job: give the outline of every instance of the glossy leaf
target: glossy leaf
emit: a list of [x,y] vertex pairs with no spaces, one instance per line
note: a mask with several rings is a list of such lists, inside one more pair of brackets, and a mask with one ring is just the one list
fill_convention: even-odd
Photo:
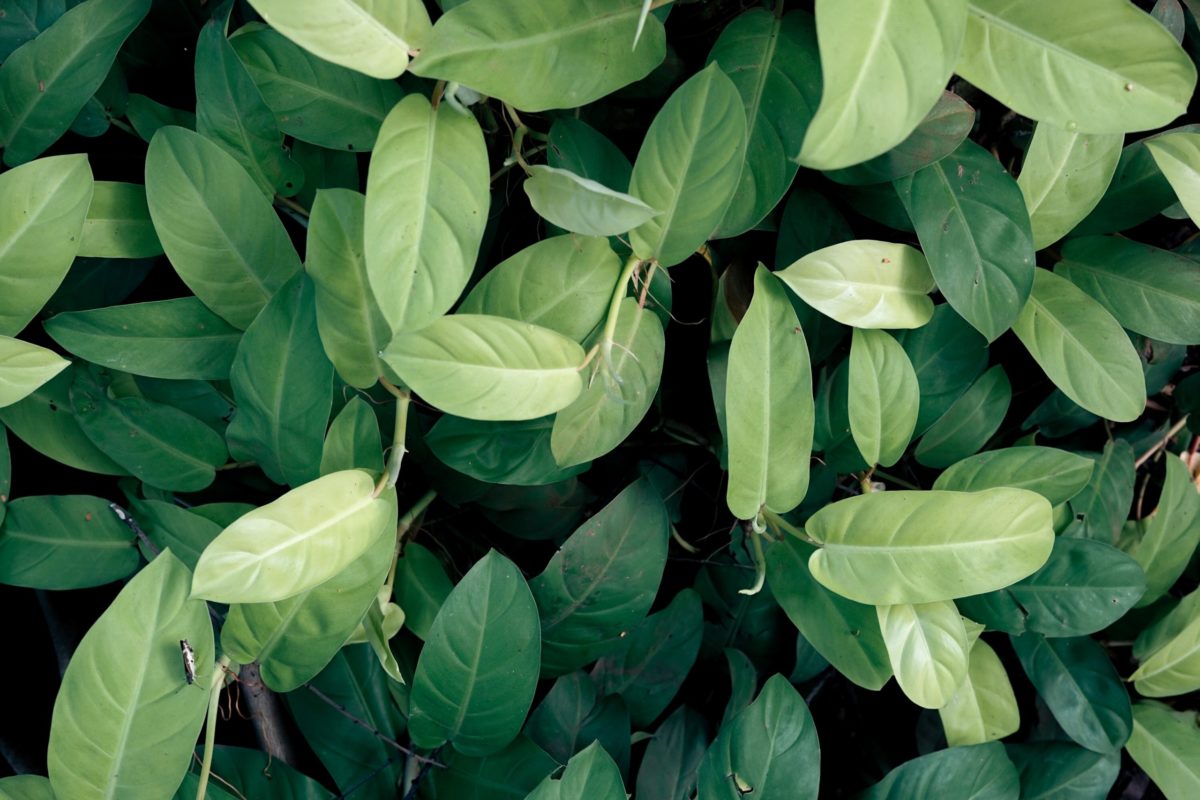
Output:
[[105,181],[97,181],[84,225],[78,252],[78,256],[112,258],[146,258],[161,254],[163,250],[150,218],[143,185]]
[[949,703],[967,676],[969,646],[963,620],[954,604],[950,600],[913,605],[905,604],[876,607],[880,628],[898,684],[910,700],[922,707],[940,709]]
[[1020,795],[1019,775],[1005,753],[1004,746],[996,742],[972,746],[952,747],[915,758],[893,769],[883,780],[869,788],[860,797],[864,800],[904,800],[904,798],[953,797],[963,800],[1016,800]]
[[397,562],[394,596],[396,601],[406,612],[405,626],[422,640],[426,640],[433,622],[442,604],[450,593],[453,587],[440,562],[428,549],[414,542],[408,542]]
[[1129,677],[1138,693],[1147,697],[1168,697],[1187,693],[1200,688],[1200,591],[1193,591],[1162,617],[1140,633],[1134,644],[1133,656],[1140,662],[1138,669]]
[[555,778],[548,776],[532,791],[526,796],[526,800],[601,800],[623,800],[627,797],[618,767],[611,757],[598,742],[594,742],[569,760],[561,777]]
[[1017,181],[1025,200],[1029,215],[1035,249],[1042,249],[1063,237],[1092,211],[1100,201],[1113,178],[1122,150],[1123,136],[1117,133],[1091,134],[1062,129],[1051,124],[1042,123],[1036,126]]
[[1167,31],[1147,14],[1121,0],[1072,0],[1050,4],[1029,0],[970,0],[970,18],[955,72],[1021,115],[1069,130],[1091,133],[1120,133],[1162,127],[1184,112],[1196,83],[1196,68]]
[[909,246],[873,240],[856,240],[837,244],[809,253],[778,273],[781,280],[804,301],[822,313],[844,324],[860,328],[917,328],[929,322],[934,305],[927,295],[935,286],[924,255]]
[[1011,383],[1001,365],[996,365],[979,377],[923,435],[915,450],[917,462],[930,467],[945,467],[977,452],[999,429],[1011,403],[1012,395]]
[[833,0],[816,1],[817,34],[821,44],[821,68],[825,89],[798,156],[799,163],[817,169],[838,169],[869,160],[899,145],[917,126],[939,98],[954,68],[967,24],[967,6],[962,0],[925,0],[898,8],[888,0],[877,0],[856,9]]
[[1124,548],[1146,572],[1147,590],[1139,605],[1147,605],[1166,594],[1183,573],[1200,542],[1200,490],[1196,487],[1191,472],[1180,458],[1167,457],[1164,483],[1158,506],[1148,518],[1142,520],[1141,537]]
[[880,605],[935,602],[1004,587],[1035,571],[1048,559],[1053,540],[1051,505],[1041,496],[1022,489],[990,489],[982,492],[890,491],[853,497],[827,505],[809,519],[805,531],[822,546],[808,561],[814,577],[826,587],[858,602]]
[[509,485],[544,485],[556,483],[586,470],[588,461],[573,467],[561,468],[555,460],[551,447],[551,438],[554,418],[548,417],[516,422],[494,422],[470,420],[445,414],[427,434],[425,441],[440,461],[459,472],[484,482]]
[[249,512],[227,527],[202,554],[195,571],[192,589],[193,596],[230,603],[273,602],[291,597],[323,584],[359,558],[383,532],[394,526],[396,514],[395,492],[388,490],[374,497],[374,482],[369,474],[358,469],[330,474],[291,491],[273,502]]
[[[550,690],[531,714],[525,728],[525,734],[559,762],[564,763],[587,746],[590,742],[595,741],[611,753],[620,754],[621,746],[625,746],[624,761],[628,767],[628,744],[630,736],[628,714],[618,697],[599,698],[593,680],[581,670],[557,678]],[[611,719],[615,724],[606,724]],[[621,761],[620,755],[614,758]]]
[[412,683],[409,729],[415,745],[434,748],[447,740],[463,755],[483,756],[498,752],[516,737],[534,698],[540,660],[540,635],[537,609],[529,589],[514,564],[492,550],[469,571],[444,602],[430,630]]
[[1000,739],[1017,731],[1020,723],[1018,704],[1006,671],[995,651],[985,641],[977,640],[970,647],[968,666],[965,678],[946,705],[938,710],[948,743],[951,747],[978,744]]
[[1175,711],[1160,703],[1148,701],[1135,704],[1133,732],[1127,744],[1127,750],[1133,759],[1153,780],[1166,797],[1183,799],[1200,792],[1200,730],[1197,726],[1194,711]]
[[9,406],[28,396],[67,367],[70,363],[52,351],[34,344],[0,335],[0,407]]
[[1036,446],[1018,446],[980,453],[957,462],[941,473],[933,484],[934,489],[973,491],[1003,486],[1026,489],[1041,494],[1055,507],[1076,496],[1088,484],[1095,464],[1088,458],[1055,448]]
[[522,186],[533,208],[541,217],[563,229],[587,236],[609,236],[625,233],[662,213],[632,196],[612,190],[597,182],[564,170],[542,165],[530,167],[530,175]]
[[368,278],[381,312],[395,333],[420,329],[449,310],[467,283],[476,259],[489,208],[487,154],[481,130],[474,118],[445,103],[435,110],[421,94],[408,95],[391,110],[380,131],[368,175],[364,223],[364,253]]
[[726,213],[739,180],[746,143],[747,119],[736,85],[712,63],[673,92],[649,126],[634,166],[628,192],[662,213],[629,232],[633,253],[643,260],[653,260],[668,268],[683,262],[710,237]]
[[1120,756],[1116,754],[1101,755],[1067,742],[1040,741],[1035,743],[1007,745],[1007,753],[1020,771],[1021,783],[1021,797],[1030,800],[1092,800],[1106,796],[1116,781],[1120,768]]
[[920,398],[917,376],[902,347],[886,332],[868,329],[854,329],[849,360],[849,388],[848,409],[851,432],[864,460],[870,465],[891,466],[902,456],[910,440],[917,421]]
[[70,589],[102,585],[128,576],[137,569],[139,558],[132,531],[118,520],[104,499],[83,495],[56,495],[17,498],[7,501],[3,527],[0,531],[0,583],[42,589]]

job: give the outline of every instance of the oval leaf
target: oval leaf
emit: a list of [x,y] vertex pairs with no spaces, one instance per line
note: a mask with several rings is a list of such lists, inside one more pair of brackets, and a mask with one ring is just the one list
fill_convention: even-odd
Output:
[[66,368],[70,363],[52,351],[39,346],[5,336],[0,336],[0,407],[12,405],[31,394]]
[[1197,725],[1194,711],[1174,711],[1169,707],[1157,702],[1139,702],[1133,707],[1134,730],[1126,746],[1130,756],[1169,798],[1187,798],[1200,794],[1200,729]]
[[974,491],[1003,486],[1026,489],[1041,494],[1055,507],[1074,497],[1087,485],[1095,466],[1091,459],[1055,448],[1036,446],[1018,446],[980,453],[955,463],[939,475],[932,488],[962,491]]
[[917,421],[920,398],[917,376],[903,348],[886,332],[868,329],[854,329],[849,360],[849,383],[848,410],[851,433],[865,461],[870,465],[891,466],[902,456],[910,440]]
[[80,495],[29,496],[9,501],[0,535],[0,583],[42,589],[71,589],[103,585],[126,577],[137,569],[139,558],[131,530],[121,523],[102,498]]
[[1111,182],[1121,155],[1123,138],[1121,134],[1088,134],[1060,129],[1051,124],[1042,123],[1036,126],[1017,181],[1024,197],[1030,219],[1035,249],[1042,249],[1066,235],[1096,207]]
[[1134,645],[1134,656],[1140,663],[1138,669],[1129,677],[1138,693],[1147,697],[1170,697],[1194,691],[1200,687],[1200,589],[1188,595],[1164,616],[1140,633]]
[[614,191],[595,181],[581,177],[567,170],[541,165],[529,167],[530,175],[522,186],[533,208],[542,218],[565,230],[589,236],[607,236],[625,233],[661,213],[631,195]]
[[898,684],[910,700],[923,708],[940,709],[948,704],[967,675],[968,657],[967,633],[962,619],[952,601],[941,601],[932,603],[877,606],[880,628]]
[[1020,724],[1018,704],[1006,671],[995,651],[985,642],[979,639],[971,646],[966,677],[949,702],[938,711],[948,743],[951,747],[984,743],[1002,738],[1017,731]]

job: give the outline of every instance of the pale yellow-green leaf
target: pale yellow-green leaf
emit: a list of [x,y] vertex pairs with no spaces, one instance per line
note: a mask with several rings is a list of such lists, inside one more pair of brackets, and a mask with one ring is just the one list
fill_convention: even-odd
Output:
[[1200,589],[1191,593],[1169,612],[1139,635],[1134,646],[1134,655],[1140,662],[1139,668],[1129,677],[1138,693],[1148,697],[1165,697],[1178,695],[1200,689]]
[[1019,708],[1005,668],[993,649],[983,640],[971,639],[970,632],[968,637],[972,641],[966,678],[947,704],[939,710],[948,745],[952,747],[978,744],[999,739],[1017,731],[1020,724]]
[[71,363],[43,347],[5,336],[0,336],[0,407],[8,406],[26,397],[67,367]]
[[1145,145],[1153,157],[1155,162],[1174,190],[1180,202],[1193,222],[1200,218],[1200,133],[1178,132],[1147,140]]
[[1048,123],[1039,123],[1036,128],[1017,181],[1025,200],[1033,233],[1035,249],[1042,249],[1066,235],[1096,207],[1112,179],[1120,157],[1124,136],[1118,133],[1090,134],[1064,130]]
[[1197,724],[1197,716],[1194,710],[1175,711],[1160,702],[1144,701],[1133,704],[1133,731],[1125,747],[1129,754],[1169,800],[1190,800],[1200,796],[1200,728]]
[[949,702],[966,677],[968,665],[968,650],[967,635],[963,621],[954,603],[948,600],[930,603],[880,606],[876,609],[882,633],[897,681],[908,698],[921,707],[939,710]]

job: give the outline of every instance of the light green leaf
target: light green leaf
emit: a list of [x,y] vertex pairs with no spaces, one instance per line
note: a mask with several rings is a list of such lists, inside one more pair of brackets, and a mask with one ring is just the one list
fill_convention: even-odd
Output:
[[965,679],[946,705],[938,710],[948,743],[952,746],[979,744],[1000,739],[1017,731],[1020,725],[1019,708],[1005,668],[993,649],[985,641],[977,640],[970,648],[968,668]]
[[1146,606],[1165,595],[1183,573],[1200,543],[1200,493],[1193,481],[1192,473],[1181,458],[1168,455],[1166,459],[1165,478],[1158,506],[1153,513],[1140,520],[1141,534],[1136,540],[1122,546],[1144,569],[1148,587],[1138,606]]
[[1159,168],[1170,184],[1190,218],[1194,220],[1200,217],[1200,133],[1178,132],[1159,137],[1146,142],[1146,147],[1150,152]]
[[348,470],[327,475],[291,491],[279,499],[247,513],[225,529],[203,553],[197,565],[192,585],[192,596],[229,603],[256,603],[280,601],[321,585],[358,559],[384,531],[395,526],[396,502],[394,490],[386,490],[376,498],[373,478],[362,470]]
[[1165,697],[1186,694],[1200,687],[1200,589],[1188,595],[1165,615],[1141,632],[1134,644],[1133,655],[1141,663],[1130,678],[1139,694],[1149,697]]
[[541,240],[519,251],[491,269],[472,289],[456,311],[461,314],[485,314],[519,320],[556,331],[578,342],[583,342],[603,320],[621,269],[620,260],[603,238],[563,235]]
[[419,0],[263,0],[251,0],[250,4],[272,27],[316,56],[376,78],[387,79],[398,77],[408,67],[410,51],[422,47],[429,35],[431,24],[426,10]]
[[1137,354],[1120,325],[1103,307],[1067,280],[1045,270],[1035,270],[1034,286],[1030,298],[1013,326],[1014,332],[1053,382],[1072,400],[1087,410],[1114,421],[1132,421],[1140,415],[1145,405],[1145,381]]
[[970,746],[952,747],[912,759],[895,768],[881,781],[859,796],[860,800],[914,800],[918,798],[954,798],[958,800],[1016,800],[1020,795],[1019,775],[1006,755],[1004,746],[997,742]]
[[449,310],[465,287],[473,269],[487,219],[490,199],[488,159],[482,132],[474,117],[443,103],[436,111],[424,96],[413,93],[396,105],[384,122],[372,156],[368,176],[364,228],[367,274],[379,308],[395,333],[420,329]]
[[916,491],[892,491],[856,496],[827,505],[810,518],[805,531],[822,546],[810,559],[809,565],[815,578],[828,588],[853,600],[876,605],[933,602],[976,594],[1007,586],[1037,570],[1048,558],[1054,540],[1051,505],[1039,495],[1020,489],[997,488],[980,492]]
[[1021,797],[1025,800],[1094,800],[1107,796],[1116,781],[1121,768],[1121,754],[1098,754],[1065,741],[1044,740],[1022,744],[1010,744],[1006,746],[1008,754],[1020,771],[1021,783]]
[[194,296],[59,314],[45,321],[43,326],[53,339],[70,352],[89,361],[124,372],[156,378],[179,380],[194,379],[224,380],[228,378],[242,332],[226,323]]
[[44,158],[0,174],[0,274],[3,278],[0,300],[0,335],[17,335],[42,308],[62,282],[79,248],[87,211],[93,195],[93,181],[86,155],[70,155]]
[[868,5],[850,6],[835,0],[816,0],[817,33],[821,46],[821,70],[824,83],[822,98],[797,157],[802,165],[823,170],[847,167],[875,157],[897,146],[912,132],[938,100],[957,62],[967,22],[967,3],[963,0],[923,0],[901,4],[890,0],[872,0]]
[[744,168],[731,202],[714,234],[715,239],[738,235],[757,225],[781,200],[799,168],[792,159],[800,150],[809,122],[820,100],[821,76],[815,24],[812,15],[799,11],[778,16],[760,8],[746,11],[724,27],[706,61],[717,63],[733,82],[743,100],[749,124]]
[[965,38],[955,72],[1021,115],[1069,130],[1090,133],[1119,133],[1163,127],[1185,112],[1196,83],[1196,68],[1169,32],[1147,14],[1124,0],[1061,0],[1052,4],[1033,0],[972,0]]
[[565,770],[559,778],[546,777],[537,787],[526,796],[526,800],[626,800],[627,796],[618,766],[597,740],[569,760]]
[[361,396],[354,396],[338,413],[331,424],[325,438],[321,456],[320,473],[324,475],[347,469],[361,469],[377,475],[384,471],[384,457],[378,420],[370,403]]
[[976,452],[996,433],[1002,423],[1011,402],[1012,394],[1011,384],[1002,366],[997,364],[977,379],[923,435],[915,450],[917,462],[930,467],[944,467]]
[[600,183],[577,175],[567,170],[541,165],[529,167],[530,175],[522,185],[534,210],[544,219],[565,230],[589,236],[609,236],[625,233],[662,213],[650,207],[637,198],[608,188]]
[[492,550],[473,566],[446,599],[430,629],[416,669],[410,694],[409,732],[415,745],[430,749],[450,740],[456,751],[469,756],[486,756],[500,751],[516,737],[533,701],[540,665],[540,631],[536,604],[521,574],[509,560]]
[[99,88],[108,74],[124,41],[150,10],[151,0],[89,0],[76,5],[35,38],[13,52],[4,62],[0,75],[0,145],[4,150],[4,162],[11,167],[22,164],[38,156],[65,133],[78,113]]
[[712,63],[673,92],[651,123],[634,164],[629,193],[663,212],[630,232],[630,240],[634,253],[643,260],[654,260],[666,268],[681,263],[705,242],[721,222],[738,184],[746,141],[747,120],[741,97],[732,81]]
[[[212,628],[204,602],[188,598],[189,571],[167,550],[129,582],[83,638],[68,665],[54,705],[47,762],[55,796],[140,800],[158,800],[172,795],[185,775],[206,712],[214,655]],[[186,639],[196,654],[196,684],[187,684],[178,642]]]
[[453,469],[477,480],[495,484],[533,486],[557,483],[586,470],[588,461],[573,467],[563,468],[558,465],[551,448],[551,439],[555,418],[549,416],[527,421],[511,422],[495,422],[471,420],[445,414],[425,436],[425,441],[440,461]]
[[876,608],[882,634],[897,681],[906,696],[916,704],[925,708],[939,709],[948,704],[966,678],[968,663],[968,640],[963,620],[953,602],[939,601],[931,603],[880,606]]
[[1178,344],[1200,344],[1200,263],[1191,257],[1114,236],[1073,238],[1063,247],[1063,259],[1055,267],[1055,274],[1065,278],[1085,292],[1111,313],[1123,327],[1160,341]]
[[1035,249],[1042,249],[1066,235],[1096,207],[1111,182],[1119,161],[1124,137],[1120,133],[1090,134],[1067,130],[1042,122],[1036,126],[1017,181],[1025,200],[1030,219]]
[[167,126],[155,133],[146,157],[146,192],[150,213],[165,252],[182,279],[202,302],[232,325],[245,330],[275,292],[300,269],[299,260],[283,226],[271,206],[242,167],[222,149],[200,135],[182,128]]
[[928,295],[935,287],[928,263],[920,251],[906,245],[872,240],[856,240],[833,245],[807,254],[777,274],[801,299],[825,315],[845,324],[861,328],[917,328],[928,322],[933,312],[933,304]]
[[172,108],[159,103],[144,95],[134,93],[130,95],[126,112],[127,117],[137,133],[144,141],[150,142],[158,129],[170,125],[178,126],[195,130],[195,114],[189,111]]
[[[396,82],[372,79],[352,70],[342,68],[311,54],[275,30],[263,27],[247,25],[237,31],[229,41],[274,115],[280,130],[296,139],[332,149],[362,152],[372,150],[381,125],[388,112],[404,95]],[[393,4],[402,7],[405,3]]]
[[1158,702],[1146,701],[1135,704],[1133,732],[1126,746],[1130,756],[1152,779],[1169,800],[1185,800],[1200,793],[1200,733],[1194,711],[1174,711],[1169,707]]
[[812,398],[812,379],[806,340],[785,291],[773,275],[760,265],[755,276],[754,297],[734,336],[730,349],[726,396],[729,454],[729,480],[725,502],[737,519],[755,520],[763,507],[775,512],[787,512],[799,505],[807,492],[815,413]]
[[421,545],[410,541],[405,544],[403,552],[397,562],[396,576],[394,586],[394,599],[406,611],[406,624],[411,632],[423,641],[428,639],[429,631],[437,614],[453,587],[437,557]]
[[132,574],[140,563],[131,530],[119,522],[104,499],[83,495],[28,496],[8,501],[3,527],[0,531],[0,583],[42,589],[73,589],[107,584]]
[[6,336],[0,336],[0,407],[9,406],[28,396],[67,367],[69,362],[48,349]]
[[634,298],[626,298],[620,303],[614,339],[614,355],[609,365],[597,357],[589,384],[575,400],[556,415],[550,442],[554,458],[559,465],[571,466],[582,464],[611,452],[631,434],[645,416],[658,391],[665,355],[665,338],[662,324],[652,311],[640,307]]
[[632,48],[640,16],[640,0],[576,0],[570,4],[548,3],[522,3],[514,5],[503,0],[473,0],[453,8],[439,19],[421,54],[412,64],[412,71],[420,76],[460,83],[528,112],[583,106],[647,75],[664,60],[666,32],[657,17],[648,17],[644,31]]
[[1088,483],[1095,465],[1086,457],[1055,448],[1038,446],[1018,446],[980,453],[957,462],[941,473],[933,484],[934,489],[973,491],[1003,486],[1026,489],[1042,494],[1054,507],[1064,503],[1077,495]]
[[865,461],[870,465],[891,466],[902,456],[910,440],[917,421],[920,398],[917,376],[903,348],[885,331],[855,328],[853,334],[849,363],[849,383],[848,410],[851,433]]
[[8,800],[55,800],[53,790],[48,778],[40,775],[23,774],[21,775],[13,775],[0,779],[0,796]]
[[656,594],[665,568],[670,520],[655,488],[643,479],[633,483],[571,535],[530,585],[540,613],[542,630],[542,676],[564,675],[612,651],[626,632],[646,615]]
[[163,250],[149,215],[144,186],[138,184],[104,181],[96,181],[92,198],[84,225],[77,256],[112,258],[147,258],[162,254]]
[[318,329],[326,353],[341,377],[354,387],[363,388],[373,387],[387,370],[377,354],[391,340],[391,332],[370,288],[363,251],[364,210],[365,198],[359,192],[343,189],[325,189],[318,192],[311,211],[308,230],[306,268],[313,281]]
[[382,354],[385,361],[423,400],[448,413],[479,420],[511,420],[530,419],[556,412],[573,402],[583,388],[579,370],[584,358],[582,347],[556,332],[530,324],[493,316],[459,314],[438,319],[423,329],[398,335]]

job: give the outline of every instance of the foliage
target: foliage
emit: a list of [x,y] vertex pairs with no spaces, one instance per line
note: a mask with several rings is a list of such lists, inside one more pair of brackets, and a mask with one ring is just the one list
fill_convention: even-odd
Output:
[[28,702],[0,724],[0,799],[258,798],[647,800],[1200,797],[1200,216],[1200,121],[1188,114],[1200,56],[1200,4],[1191,0],[466,0],[0,0],[0,595],[8,612],[7,676]]

